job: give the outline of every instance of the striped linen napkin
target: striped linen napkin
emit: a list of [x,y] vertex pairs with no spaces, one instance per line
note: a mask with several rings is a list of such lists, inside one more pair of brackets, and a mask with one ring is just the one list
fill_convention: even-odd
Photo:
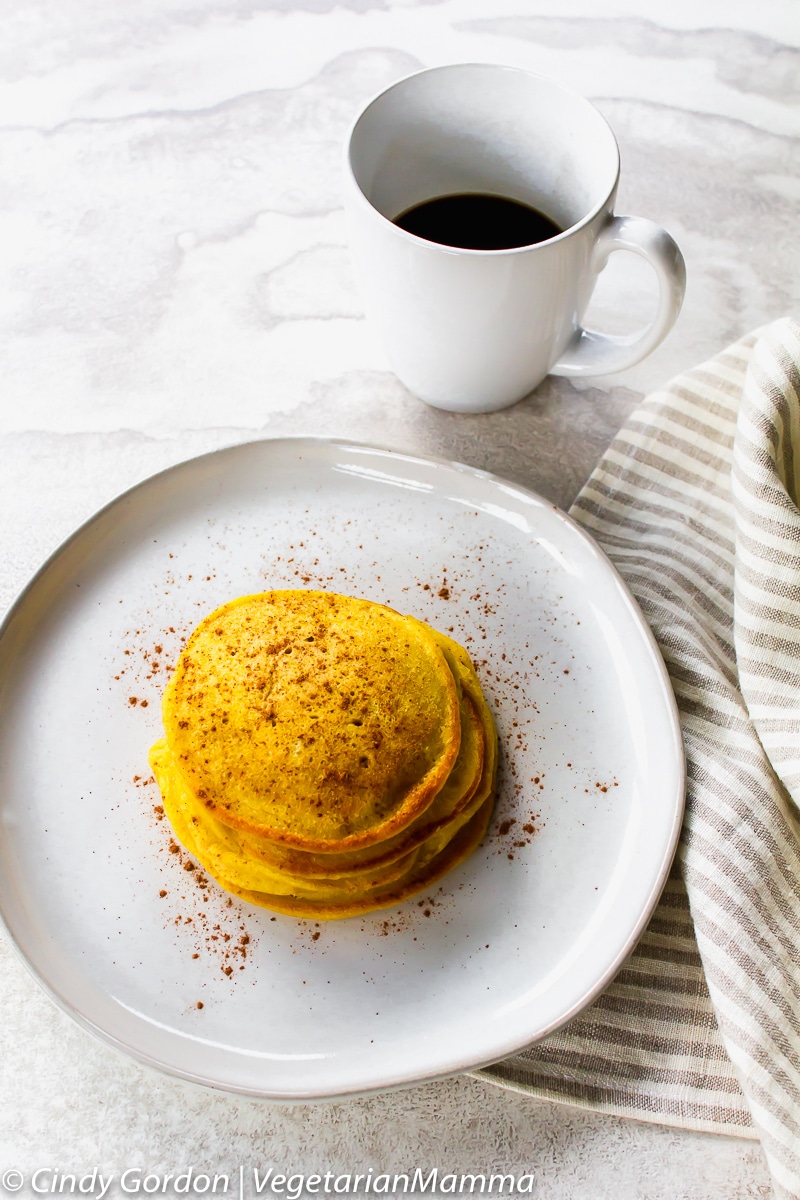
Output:
[[784,319],[742,340],[646,399],[622,429],[575,502],[571,513],[602,545],[633,591],[659,642],[680,708],[688,771],[686,815],[675,867],[644,936],[611,985],[581,1017],[529,1050],[479,1073],[493,1082],[564,1102],[676,1126],[761,1139],[778,1197],[800,1197],[800,547],[800,327]]

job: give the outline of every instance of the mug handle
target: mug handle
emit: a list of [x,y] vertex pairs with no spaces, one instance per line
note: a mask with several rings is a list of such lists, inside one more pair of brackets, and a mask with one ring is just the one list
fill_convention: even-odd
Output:
[[658,308],[652,323],[641,332],[619,336],[608,335],[579,326],[561,358],[550,370],[549,374],[575,377],[612,373],[631,367],[648,355],[664,338],[672,327],[679,313],[685,292],[686,276],[685,262],[677,243],[661,226],[645,218],[633,216],[613,216],[599,234],[592,253],[591,268],[596,274],[601,271],[611,253],[618,250],[629,250],[646,259],[654,269],[659,283],[659,299]]

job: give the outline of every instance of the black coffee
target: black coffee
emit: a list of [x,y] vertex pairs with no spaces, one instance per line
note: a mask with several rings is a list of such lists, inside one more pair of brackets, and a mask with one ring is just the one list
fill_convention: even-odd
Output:
[[495,195],[476,193],[465,193],[437,197],[414,206],[394,219],[394,223],[410,233],[433,242],[458,248],[482,250],[500,250],[532,245],[557,236],[563,231],[546,215],[525,203]]

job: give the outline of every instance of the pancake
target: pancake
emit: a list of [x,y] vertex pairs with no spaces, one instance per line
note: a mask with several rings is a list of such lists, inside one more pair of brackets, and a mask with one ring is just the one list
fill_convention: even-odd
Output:
[[486,833],[493,811],[493,800],[489,799],[464,826],[446,848],[402,882],[386,885],[362,896],[328,903],[316,902],[312,899],[274,895],[232,887],[228,889],[242,899],[285,915],[318,920],[333,920],[362,915],[372,911],[394,906],[427,889],[465,860],[478,846]]
[[308,878],[328,878],[374,870],[377,865],[390,863],[406,855],[430,836],[447,825],[467,807],[479,788],[483,791],[482,800],[489,794],[481,786],[484,781],[485,741],[482,723],[472,700],[464,694],[460,701],[461,741],[458,755],[449,776],[427,809],[403,831],[372,846],[343,853],[310,853],[278,845],[264,838],[243,835],[242,844],[248,854],[272,864],[292,874]]
[[175,763],[196,796],[224,823],[280,844],[313,851],[338,851],[373,845],[405,828],[429,805],[450,774],[460,746],[459,690],[442,650],[417,622],[381,605],[328,593],[286,590],[243,597],[222,606],[203,620],[189,639],[166,690],[162,708],[166,735]]
[[184,846],[212,876],[226,888],[232,886],[290,896],[331,899],[365,893],[403,878],[441,852],[487,799],[487,789],[482,788],[466,807],[457,814],[428,828],[426,838],[418,837],[404,852],[380,857],[375,861],[358,864],[349,872],[341,866],[327,873],[294,873],[288,863],[277,863],[263,855],[253,855],[249,842],[242,833],[223,824],[195,798],[182,775],[175,768],[166,739],[162,739],[151,748],[150,762],[161,793],[165,812],[176,835]]
[[379,864],[387,864],[404,856],[435,833],[452,824],[454,818],[467,809],[471,816],[495,789],[497,765],[497,738],[496,727],[469,655],[458,643],[421,621],[416,622],[440,646],[461,691],[461,745],[457,759],[450,776],[429,807],[401,833],[374,846],[345,853],[314,854],[277,845],[264,838],[248,837],[242,841],[248,853],[302,878],[330,878],[359,871],[370,872]]
[[442,649],[453,672],[464,693],[473,701],[484,731],[486,753],[485,776],[489,780],[490,791],[493,792],[496,785],[498,752],[498,737],[495,721],[487,703],[475,668],[466,649],[453,639],[422,622],[418,622]]
[[160,739],[150,750],[150,764],[161,793],[165,813],[178,840],[211,876],[229,890],[232,883],[239,887],[290,895],[347,895],[394,881],[404,876],[415,863],[417,856],[414,850],[388,864],[368,864],[353,876],[340,871],[334,878],[313,879],[294,875],[286,868],[251,854],[240,831],[225,825],[197,800],[183,777],[175,768],[166,739]]
[[329,920],[389,907],[428,887],[472,852],[484,834],[493,808],[497,765],[497,733],[470,656],[461,645],[420,621],[379,604],[324,592],[287,590],[240,597],[213,611],[191,634],[165,692],[162,706],[165,734],[150,750],[150,763],[176,838],[223,888],[247,901],[289,915]]

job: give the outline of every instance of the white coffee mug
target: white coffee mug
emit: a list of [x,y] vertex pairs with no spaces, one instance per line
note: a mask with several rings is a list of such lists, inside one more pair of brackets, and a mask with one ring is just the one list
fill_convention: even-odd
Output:
[[[685,266],[678,246],[663,228],[645,218],[613,215],[619,172],[619,149],[608,123],[585,98],[549,79],[519,69],[487,64],[458,64],[425,70],[400,80],[373,99],[356,119],[347,141],[345,199],[353,254],[367,317],[381,333],[391,368],[409,389],[432,406],[459,412],[485,412],[506,408],[531,391],[548,374],[587,376],[619,371],[640,361],[663,340],[680,311],[685,287]],[[394,219],[433,197],[484,193],[520,201],[547,214],[563,232],[536,244],[498,250],[465,249],[430,241],[398,228]],[[626,336],[612,336],[584,328],[581,323],[600,270],[614,250],[630,250],[644,257],[654,268],[660,289],[656,316],[645,329]]]

